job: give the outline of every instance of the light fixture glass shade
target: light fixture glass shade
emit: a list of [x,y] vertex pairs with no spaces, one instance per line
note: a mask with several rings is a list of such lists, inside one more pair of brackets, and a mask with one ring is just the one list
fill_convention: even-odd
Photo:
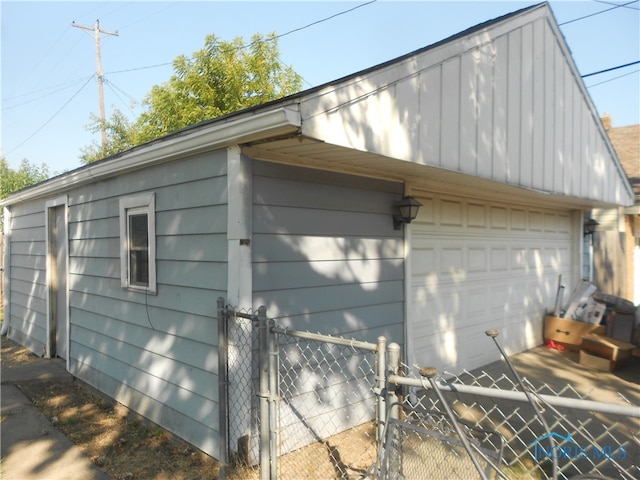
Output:
[[413,197],[409,196],[406,196],[402,199],[394,204],[395,209],[394,216],[394,224],[396,229],[399,229],[402,224],[408,224],[417,217],[419,208],[423,205]]
[[594,233],[596,229],[596,227],[600,224],[595,219],[591,218],[589,220],[585,222],[584,227],[584,235],[589,235]]

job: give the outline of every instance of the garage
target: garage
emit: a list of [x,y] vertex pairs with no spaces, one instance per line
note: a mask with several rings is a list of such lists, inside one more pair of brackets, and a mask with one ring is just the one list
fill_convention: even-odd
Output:
[[409,363],[413,365],[430,366],[453,373],[497,360],[499,353],[483,333],[490,328],[500,329],[502,341],[508,352],[518,352],[542,343],[542,323],[545,309],[553,308],[560,274],[564,284],[571,285],[575,282],[572,260],[578,252],[572,252],[572,234],[575,215],[569,210],[536,207],[442,194],[423,194],[417,198],[423,205],[416,220],[410,225],[408,263],[407,342]]

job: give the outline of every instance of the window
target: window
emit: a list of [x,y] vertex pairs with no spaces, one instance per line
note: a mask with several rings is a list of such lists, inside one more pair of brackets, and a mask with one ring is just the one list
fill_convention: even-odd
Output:
[[151,192],[120,199],[120,242],[121,264],[121,283],[122,287],[129,290],[156,294],[155,247],[155,196]]

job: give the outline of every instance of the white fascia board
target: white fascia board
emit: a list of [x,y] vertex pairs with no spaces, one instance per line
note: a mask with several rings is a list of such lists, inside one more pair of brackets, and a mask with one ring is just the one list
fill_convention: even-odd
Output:
[[293,103],[262,112],[252,113],[203,126],[197,127],[134,149],[110,160],[86,166],[11,195],[1,202],[0,206],[6,206],[29,200],[51,196],[74,187],[117,175],[128,171],[140,169],[149,166],[239,143],[295,132],[301,127],[301,120],[298,105]]

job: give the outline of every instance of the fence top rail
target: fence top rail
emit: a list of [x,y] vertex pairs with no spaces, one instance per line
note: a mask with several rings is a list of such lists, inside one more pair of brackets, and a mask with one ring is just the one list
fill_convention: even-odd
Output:
[[360,341],[316,333],[299,331],[289,329],[278,326],[273,326],[270,330],[274,333],[285,335],[298,338],[343,346],[347,346],[356,349],[374,351],[378,351],[378,345],[368,342]]
[[[552,406],[620,415],[629,417],[640,418],[640,408],[637,406],[629,406],[592,401],[583,399],[567,398],[559,396],[554,396],[542,394],[535,394],[535,396]],[[496,398],[515,401],[528,402],[526,394],[520,391],[505,390],[494,388],[474,386],[456,383],[437,382],[438,390]],[[395,375],[389,375],[388,382],[395,385],[402,385],[430,389],[431,385],[423,379],[414,378]]]
[[257,321],[259,318],[257,314],[254,314],[246,313],[234,310],[229,308],[226,308],[221,311],[225,315],[231,315],[235,317],[248,319],[250,320]]

